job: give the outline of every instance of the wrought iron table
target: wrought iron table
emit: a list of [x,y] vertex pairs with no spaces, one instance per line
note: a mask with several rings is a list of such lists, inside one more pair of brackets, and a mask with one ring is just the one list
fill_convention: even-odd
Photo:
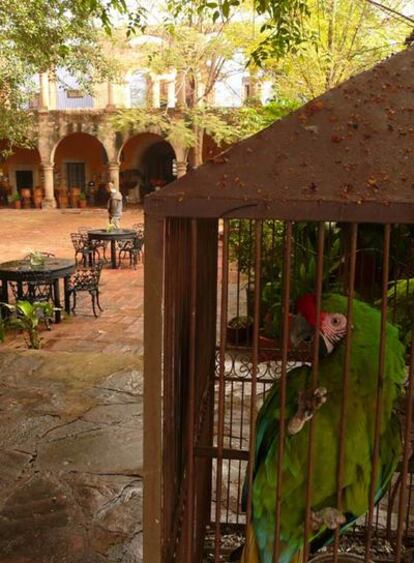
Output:
[[61,320],[61,309],[59,280],[63,278],[64,284],[64,304],[65,310],[69,315],[70,311],[68,288],[68,284],[70,276],[76,269],[75,261],[71,259],[61,259],[53,257],[45,257],[43,265],[32,265],[30,260],[26,259],[0,263],[1,301],[7,304],[9,295],[8,286],[9,282],[17,282],[18,297],[23,298],[23,282],[35,282],[50,283],[53,287],[53,298],[55,306],[59,308],[55,313],[55,320],[58,324]]
[[133,229],[115,229],[111,231],[107,231],[106,229],[97,229],[93,230],[88,230],[88,237],[90,241],[96,240],[105,241],[110,241],[111,245],[111,265],[113,269],[117,269],[116,250],[116,242],[120,241],[133,240],[137,238],[137,232]]

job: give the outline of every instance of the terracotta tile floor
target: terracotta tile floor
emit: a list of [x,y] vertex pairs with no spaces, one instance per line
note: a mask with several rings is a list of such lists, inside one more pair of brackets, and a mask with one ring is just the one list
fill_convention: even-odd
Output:
[[[101,278],[101,304],[104,311],[97,320],[93,317],[89,294],[79,296],[76,316],[66,317],[59,325],[54,325],[51,331],[42,331],[44,350],[125,352],[142,353],[143,349],[143,264],[139,263],[136,270],[129,268],[128,264],[118,270],[104,269]],[[24,210],[0,209],[0,262],[21,258],[29,252],[35,250],[52,252],[58,257],[73,257],[74,253],[70,237],[70,232],[76,232],[79,226],[94,228],[104,228],[107,224],[107,214],[105,209],[77,210]],[[125,210],[122,220],[122,227],[128,227],[135,223],[143,222],[143,212],[141,208]],[[3,346],[17,348],[24,346],[22,336],[8,337]]]

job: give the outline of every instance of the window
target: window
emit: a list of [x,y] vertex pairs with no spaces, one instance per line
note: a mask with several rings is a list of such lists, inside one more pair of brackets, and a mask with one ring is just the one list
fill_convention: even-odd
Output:
[[76,89],[69,89],[71,90],[66,90],[67,99],[68,98],[83,98],[83,95],[80,90]]

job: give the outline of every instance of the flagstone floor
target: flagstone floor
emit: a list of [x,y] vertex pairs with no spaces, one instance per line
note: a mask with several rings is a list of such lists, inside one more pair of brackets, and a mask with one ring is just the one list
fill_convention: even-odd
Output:
[[[22,335],[9,336],[0,351],[0,563],[142,563],[142,437],[143,263],[136,270],[125,267],[119,270],[104,269],[102,276],[102,304],[104,311],[98,319],[94,319],[89,298],[79,300],[76,316],[67,317],[50,331],[42,330],[43,351],[26,351]],[[69,234],[82,226],[99,228],[107,225],[106,211],[102,209],[76,211],[44,210],[4,210],[0,211],[0,262],[21,258],[32,250],[49,251],[60,257],[73,257],[73,250]],[[143,221],[142,209],[130,209],[124,213],[122,227]]]

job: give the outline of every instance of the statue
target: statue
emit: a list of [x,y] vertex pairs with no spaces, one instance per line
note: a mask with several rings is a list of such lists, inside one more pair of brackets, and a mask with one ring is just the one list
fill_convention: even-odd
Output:
[[108,182],[107,189],[110,195],[108,202],[108,209],[109,221],[113,228],[118,229],[120,228],[120,221],[122,214],[122,194],[115,188],[113,182]]

